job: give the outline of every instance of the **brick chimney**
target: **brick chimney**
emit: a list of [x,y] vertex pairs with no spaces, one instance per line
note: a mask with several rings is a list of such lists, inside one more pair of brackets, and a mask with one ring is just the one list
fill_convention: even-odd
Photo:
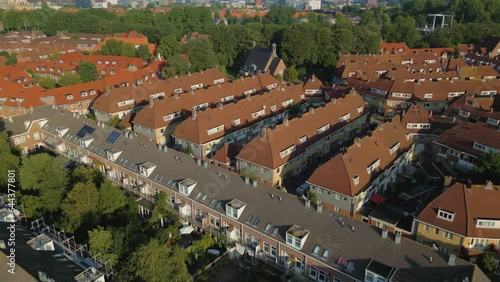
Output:
[[486,181],[485,185],[485,189],[489,190],[493,189],[493,185],[492,181],[488,180],[489,181]]
[[196,120],[197,116],[197,112],[194,108],[192,111],[192,120]]
[[283,120],[283,124],[286,126],[290,125],[289,124],[289,122],[288,118],[284,118]]
[[269,130],[265,127],[262,127],[261,129],[260,136],[261,140],[265,140],[267,137],[267,130]]
[[276,43],[273,43],[272,46],[272,58],[276,58],[277,57],[276,48]]

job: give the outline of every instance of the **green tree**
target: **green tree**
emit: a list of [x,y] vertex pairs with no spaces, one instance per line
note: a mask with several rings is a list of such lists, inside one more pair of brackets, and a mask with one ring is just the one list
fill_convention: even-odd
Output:
[[82,165],[80,165],[74,169],[71,174],[71,183],[75,184],[79,182],[85,183],[90,182],[94,183],[95,186],[98,187],[103,183],[105,179],[101,171],[94,167],[90,166]]
[[282,57],[287,65],[304,66],[311,66],[317,63],[318,59],[318,53],[315,34],[317,29],[313,24],[305,23],[298,25],[293,25],[287,28],[283,34],[282,49]]
[[149,61],[151,56],[149,50],[149,49],[147,45],[141,44],[136,51],[136,57],[140,58],[147,62]]
[[151,223],[155,223],[159,221],[161,222],[161,226],[163,226],[163,222],[164,218],[170,214],[167,203],[167,197],[166,193],[162,192],[160,192],[160,194],[153,209],[151,217],[149,220]]
[[490,254],[482,254],[479,256],[478,265],[486,274],[493,273],[491,272],[495,271],[496,266],[496,262],[494,256]]
[[0,163],[0,171],[3,171],[4,173],[0,175],[0,187],[7,187],[8,181],[8,175],[7,171],[12,170],[18,171],[20,163],[19,157],[11,153],[11,148],[8,139],[8,134],[3,130],[0,134],[0,160],[2,160]]
[[[45,211],[52,212],[58,210],[61,204],[62,198],[68,184],[69,179],[67,170],[60,161],[59,159],[52,157],[45,153],[24,158],[20,171],[20,182],[22,190],[32,196],[32,200],[35,198],[41,204],[40,210],[34,209],[32,214],[38,214]],[[25,204],[25,208],[28,208],[28,204]]]
[[500,153],[488,152],[490,153],[484,153],[479,156],[476,160],[474,168],[473,175],[475,178],[475,182],[479,183],[483,183],[489,180],[496,184],[500,184]]
[[294,83],[298,78],[298,73],[297,69],[293,66],[289,66],[285,71],[285,77],[288,82]]
[[7,56],[6,57],[5,64],[8,65],[12,65],[17,63],[18,61],[17,57],[17,53],[11,53]]
[[311,202],[316,203],[317,199],[317,195],[313,192],[312,192],[309,190],[308,189],[305,193],[305,197],[311,201]]
[[214,245],[215,243],[214,239],[209,235],[205,233],[199,241],[195,241],[189,248],[189,249],[192,253],[196,253],[199,255],[204,255],[208,249]]
[[111,230],[99,226],[92,230],[88,231],[90,250],[91,254],[94,255],[101,254],[103,261],[111,260],[112,264],[115,265],[118,263],[119,256],[114,250],[114,243],[115,239]]
[[283,6],[284,5],[274,5],[265,16],[263,20],[268,23],[272,23],[280,25],[289,25],[293,24],[294,20],[293,16],[296,12],[295,8]]
[[98,71],[96,65],[91,62],[87,62],[82,60],[78,66],[78,69],[76,73],[80,76],[80,80],[83,82],[89,82],[94,81],[97,79],[97,75]]
[[123,41],[118,41],[114,39],[109,39],[111,40],[107,40],[101,50],[103,56],[104,55],[112,55],[117,56],[121,55],[123,48],[124,44]]
[[295,117],[300,113],[302,112],[300,105],[296,103],[294,103],[290,106],[288,114],[290,119]]
[[214,52],[212,43],[208,39],[200,38],[195,40],[191,40],[186,43],[184,47],[185,52],[188,56],[191,63],[190,69],[193,71],[198,71],[206,69],[218,65],[217,58]]
[[170,36],[164,37],[161,39],[158,47],[157,50],[158,53],[165,58],[169,58],[180,54],[182,49],[180,44],[176,37],[177,36],[171,35]]
[[134,272],[136,276],[146,282],[188,282],[193,281],[192,277],[189,273],[185,261],[185,254],[183,250],[176,247],[172,248],[165,244],[161,244],[158,240],[151,240],[149,243],[138,248],[132,255],[130,261],[130,267]]
[[82,224],[93,224],[98,210],[99,196],[98,190],[92,182],[84,183],[80,182],[75,184],[64,200],[61,207],[63,215],[65,216],[65,230],[71,233],[75,232]]
[[101,215],[106,215],[113,214],[114,212],[123,208],[126,206],[127,202],[126,198],[121,190],[117,186],[113,185],[114,184],[107,180],[100,186],[99,193],[99,206],[98,208]]
[[57,82],[57,84],[60,88],[61,87],[69,86],[81,83],[81,79],[79,74],[77,73],[70,72],[66,72],[61,76],[60,76]]
[[123,44],[122,49],[120,55],[123,56],[132,57],[136,57],[136,51],[135,46],[131,43],[125,43],[127,44]]
[[47,77],[35,77],[35,82],[41,87],[45,89],[51,89],[56,87],[57,85],[57,81],[51,78]]
[[185,59],[178,55],[169,58],[168,61],[162,69],[162,75],[164,78],[173,77],[177,75],[184,75],[188,73],[189,71],[189,66]]

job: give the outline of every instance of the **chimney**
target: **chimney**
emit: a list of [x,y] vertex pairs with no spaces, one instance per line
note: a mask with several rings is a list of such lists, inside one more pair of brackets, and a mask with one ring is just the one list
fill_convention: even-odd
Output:
[[312,82],[315,82],[316,77],[313,75],[311,79]]
[[358,137],[356,137],[354,138],[354,142],[359,148],[361,146],[360,141],[362,140]]
[[283,120],[283,124],[286,126],[290,125],[289,124],[289,122],[288,118],[284,118]]
[[485,185],[485,189],[489,190],[493,189],[493,185],[492,181],[488,180],[489,181],[486,181]]
[[260,136],[261,140],[265,140],[267,137],[267,130],[269,130],[265,127],[262,127],[261,129]]
[[401,241],[401,236],[402,238],[401,232],[397,232],[395,238],[395,243],[399,245],[400,245]]
[[448,260],[448,265],[453,266],[455,266],[456,255],[454,254],[450,254]]
[[434,116],[433,115],[433,111],[431,109],[430,113],[430,117]]
[[315,108],[311,106],[309,109],[309,113],[312,114],[316,113],[315,112]]
[[433,259],[433,257],[431,255],[429,258],[429,262],[432,263]]
[[249,94],[244,95],[246,96],[247,100],[251,100],[251,95]]
[[194,94],[195,91],[192,89],[191,88],[190,94]]
[[385,239],[386,239],[388,234],[388,230],[386,226],[384,226],[382,232],[382,238]]
[[454,178],[450,175],[446,175],[444,178],[444,182],[443,184],[444,188],[448,188],[450,186],[453,179]]
[[335,98],[332,99],[333,104],[337,104],[337,99]]
[[149,104],[150,108],[153,108],[154,103],[154,99],[152,97],[149,101]]
[[251,43],[253,44],[253,48],[257,47],[256,46],[256,42],[254,41]]
[[272,46],[272,58],[276,58],[277,57],[276,50],[276,43],[273,43]]
[[191,76],[191,72],[188,72],[188,76]]
[[472,188],[472,183],[470,179],[468,179],[466,184],[467,190],[471,190]]
[[105,95],[109,95],[110,91],[109,86],[105,86],[104,89],[104,91]]
[[224,109],[223,108],[223,104],[222,103],[218,103],[217,105],[220,110]]
[[194,108],[192,111],[192,120],[196,120],[197,116],[197,112]]
[[322,202],[318,200],[317,203],[317,211],[320,215],[322,212]]
[[11,116],[8,117],[9,122],[13,122],[13,120]]
[[305,206],[308,210],[310,207],[310,200],[309,199],[305,199]]

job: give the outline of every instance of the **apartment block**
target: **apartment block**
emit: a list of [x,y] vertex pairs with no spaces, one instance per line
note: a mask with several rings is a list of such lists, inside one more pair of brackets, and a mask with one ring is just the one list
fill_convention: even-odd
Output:
[[222,73],[217,69],[209,69],[198,73],[188,74],[184,76],[171,78],[166,80],[158,80],[154,81],[150,79],[138,80],[133,83],[125,83],[116,88],[108,88],[106,92],[96,99],[91,108],[97,119],[104,121],[108,121],[115,116],[121,118],[130,113],[138,112],[142,108],[155,99],[163,99],[170,96],[183,94],[197,89],[206,88],[222,83],[227,82],[227,76]]
[[296,118],[290,120],[284,119],[283,124],[267,129],[263,129],[261,135],[255,138],[243,147],[237,157],[237,169],[241,174],[272,187],[283,185],[284,181],[290,179],[312,164],[316,163],[323,157],[333,153],[342,144],[362,132],[366,124],[367,113],[365,104],[360,95],[354,91],[350,94],[341,99],[334,99],[322,107],[314,108]]
[[254,95],[260,92],[266,92],[279,86],[278,82],[273,76],[266,74],[261,74],[249,78],[237,80],[227,83],[220,84],[215,87],[210,87],[206,89],[191,89],[187,94],[174,93],[173,96],[168,96],[162,100],[155,101],[148,106],[141,109],[136,115],[133,121],[134,132],[146,138],[153,140],[158,144],[173,143],[171,136],[177,126],[188,117],[192,116],[192,111],[199,111],[211,107],[215,107],[220,103],[224,104],[231,103],[236,99],[246,98],[247,95]]
[[[321,206],[308,208],[296,197],[276,191],[277,195],[269,195],[269,190],[261,184],[250,188],[239,175],[208,165],[204,160],[200,163],[182,153],[171,150],[158,149],[153,143],[136,141],[105,126],[98,126],[92,119],[73,117],[69,112],[51,109],[46,115],[47,122],[42,126],[44,145],[62,155],[78,162],[90,164],[106,173],[109,179],[118,185],[146,199],[155,200],[151,197],[161,191],[167,193],[167,205],[180,216],[182,221],[191,223],[193,227],[227,238],[230,250],[233,254],[255,263],[259,260],[270,261],[284,271],[292,271],[298,277],[315,281],[359,281],[386,275],[381,265],[390,269],[391,277],[398,280],[416,276],[421,280],[439,281],[448,280],[488,281],[487,277],[476,266],[459,258],[442,256],[435,250],[408,239],[381,232],[368,225],[322,210]],[[22,121],[21,117],[15,117],[10,126]],[[217,192],[208,194],[207,189]],[[288,216],[282,216],[284,210]],[[351,247],[354,242],[358,247]]]
[[406,167],[412,159],[414,147],[413,140],[406,131],[398,115],[392,121],[382,124],[370,134],[362,138],[355,138],[354,144],[337,155],[314,171],[312,175],[307,182],[310,186],[310,191],[316,194],[318,199],[328,208],[338,213],[353,216],[374,194],[386,190],[389,183],[395,181],[397,172]]
[[218,103],[217,107],[203,111],[192,111],[192,118],[185,119],[176,129],[172,135],[175,144],[187,149],[188,145],[192,150],[194,155],[198,157],[204,158],[208,155],[212,156],[225,144],[230,143],[240,147],[247,143],[260,133],[262,127],[271,127],[288,117],[288,110],[292,105],[296,104],[300,105],[306,103],[306,98],[300,86],[292,86],[273,89],[266,93],[250,96],[249,94],[246,99],[236,100],[232,103]]

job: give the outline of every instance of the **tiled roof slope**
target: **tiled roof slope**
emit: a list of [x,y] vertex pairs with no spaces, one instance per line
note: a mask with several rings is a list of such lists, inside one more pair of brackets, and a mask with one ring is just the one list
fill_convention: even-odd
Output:
[[[338,193],[352,197],[358,194],[366,188],[371,182],[372,176],[388,168],[401,152],[405,151],[411,147],[413,143],[412,139],[408,137],[399,116],[395,116],[392,121],[383,124],[370,135],[359,140],[359,145],[356,143],[349,147],[346,152],[337,155],[329,161],[316,169],[308,181],[310,183]],[[374,172],[368,173],[367,168],[379,159],[381,163]],[[391,155],[389,149],[399,142],[401,147]],[[359,177],[359,182],[356,186],[354,182],[354,177]],[[334,179],[331,175],[335,175]]]
[[[237,158],[268,168],[274,169],[284,164],[289,160],[302,153],[307,147],[333,132],[346,124],[346,122],[339,122],[339,118],[350,113],[350,122],[365,114],[365,102],[359,94],[353,93],[344,98],[334,99],[323,107],[316,108],[313,113],[307,112],[300,118],[295,118],[288,121],[288,125],[284,124],[279,125],[273,130],[268,129],[265,138],[257,137],[244,146],[238,155]],[[296,150],[289,155],[283,158],[280,156],[280,152],[296,144]],[[326,125],[330,125],[330,129],[318,135],[318,129]],[[307,141],[301,144],[299,139],[307,135]],[[361,113],[357,110],[361,108]]]
[[[463,236],[481,238],[500,238],[500,229],[490,228],[476,228],[476,219],[491,219],[496,220],[500,219],[500,210],[497,205],[500,201],[500,186],[493,185],[488,188],[484,185],[473,185],[468,188],[466,184],[456,183],[427,205],[418,217],[418,221],[433,225]],[[453,221],[446,220],[437,217],[439,208],[449,212],[455,213]]]
[[494,126],[479,122],[477,123],[464,122],[464,123],[459,124],[450,129],[445,131],[435,142],[439,143],[451,148],[477,156],[483,152],[473,147],[475,142],[477,142],[500,151],[500,131]]
[[[242,99],[234,103],[228,103],[217,108],[210,109],[197,113],[195,119],[186,119],[177,127],[173,135],[178,138],[198,144],[203,144],[207,142],[221,138],[225,135],[245,127],[249,126],[254,123],[284,111],[289,108],[290,104],[284,103],[292,99],[294,103],[300,104],[305,98],[299,85],[287,87],[282,90],[280,88],[271,90],[270,93],[252,96],[248,99]],[[224,124],[224,130],[210,135],[208,134],[208,130],[216,127]],[[262,110],[265,111],[264,115],[253,118],[253,114]],[[240,119],[239,125],[233,125],[233,120]],[[275,110],[270,109],[275,106]]]
[[[500,95],[493,95],[485,97],[476,96],[472,94],[467,94],[459,97],[448,106],[445,110],[443,114],[444,116],[455,117],[459,119],[465,120],[469,121],[469,118],[478,117],[486,122],[488,118],[500,120]],[[464,117],[459,115],[460,110],[470,113],[469,117]]]
[[[402,116],[402,122],[408,133],[416,133],[431,134],[440,135],[443,131],[448,129],[454,126],[453,120],[449,118],[433,115],[430,113],[423,107],[419,104],[413,104],[405,110]],[[424,123],[431,124],[431,128],[426,129],[422,128],[409,128],[406,126],[410,123]]]
[[[264,89],[270,85],[277,84],[277,80],[272,76],[268,74],[261,74],[256,76],[242,80],[237,80],[230,83],[225,83],[218,86],[205,89],[196,90],[190,93],[167,97],[162,100],[156,101],[152,107],[145,107],[138,112],[133,122],[142,126],[155,129],[167,126],[173,122],[177,122],[184,119],[191,114],[193,107],[207,103],[210,105],[212,103],[217,104],[224,98],[230,96],[239,97],[244,96],[244,92],[254,89],[256,91]],[[180,117],[170,120],[165,120],[163,117],[178,112],[182,115]]]

